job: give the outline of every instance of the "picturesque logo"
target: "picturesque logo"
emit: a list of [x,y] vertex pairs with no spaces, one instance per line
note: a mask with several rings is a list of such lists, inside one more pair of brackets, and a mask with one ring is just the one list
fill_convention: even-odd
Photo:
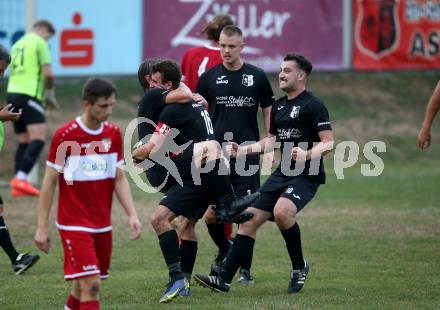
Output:
[[[60,62],[62,66],[70,67],[87,66],[92,65],[94,58],[94,46],[93,42],[94,36],[92,29],[66,29],[61,32],[60,41]],[[78,12],[73,15],[72,21],[75,26],[79,26],[82,21],[82,15]]]
[[380,58],[392,52],[397,47],[400,36],[400,29],[397,8],[398,10],[398,0],[358,0],[359,10],[359,14],[356,21],[356,30],[355,37],[356,43],[360,50],[364,53],[375,58]]
[[228,84],[228,80],[225,80],[223,79],[227,77],[225,75],[221,75],[223,76],[217,77],[216,82],[217,86],[219,84]]

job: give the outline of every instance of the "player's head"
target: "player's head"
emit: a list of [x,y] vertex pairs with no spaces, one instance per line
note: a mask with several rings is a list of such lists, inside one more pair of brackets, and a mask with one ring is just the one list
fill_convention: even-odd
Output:
[[152,69],[151,82],[150,86],[154,88],[161,88],[165,89],[170,90],[178,88],[182,77],[182,74],[179,65],[175,61],[169,60],[165,60],[153,65]]
[[83,106],[87,115],[97,121],[102,122],[106,121],[112,113],[112,108],[116,101],[116,89],[114,85],[111,81],[101,78],[91,78],[86,81],[83,87],[82,94]]
[[138,71],[138,79],[140,84],[144,91],[148,90],[150,88],[152,69],[153,65],[158,63],[160,60],[156,59],[146,58],[140,65]]
[[49,21],[45,20],[39,20],[34,23],[34,24],[32,28],[32,31],[36,33],[40,36],[45,40],[47,41],[54,35],[56,31],[54,27]]
[[7,68],[11,61],[11,57],[7,50],[1,45],[0,46],[0,77],[2,77]]
[[222,59],[224,64],[232,66],[237,63],[241,62],[240,54],[244,46],[243,40],[243,36],[242,32],[240,28],[236,26],[226,26],[221,32],[219,40],[220,51]]
[[279,79],[279,85],[280,89],[287,93],[296,90],[301,87],[304,87],[307,79],[311,72],[313,67],[311,63],[305,56],[298,54],[292,53],[288,53],[284,58],[280,68]]
[[234,25],[232,18],[228,15],[219,14],[214,17],[211,21],[209,21],[201,33],[201,35],[205,35],[207,39],[211,41],[218,42],[219,40],[220,34],[224,27],[231,25]]

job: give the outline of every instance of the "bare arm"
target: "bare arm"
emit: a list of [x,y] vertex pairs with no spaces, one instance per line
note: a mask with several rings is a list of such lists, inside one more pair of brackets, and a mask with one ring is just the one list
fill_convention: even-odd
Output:
[[47,65],[43,65],[42,68],[43,75],[45,79],[45,85],[46,89],[52,89],[54,85],[53,86],[54,77],[52,69],[50,64],[45,64]]
[[51,208],[52,207],[54,194],[59,176],[59,172],[51,167],[46,167],[45,173],[42,186],[40,193],[39,202],[38,219],[36,232],[34,238],[35,243],[38,248],[44,252],[48,253],[50,248],[50,238],[48,232],[48,221]]
[[321,141],[316,145],[312,148],[308,150],[304,150],[298,147],[294,147],[292,150],[292,155],[293,159],[298,160],[309,160],[317,158],[322,157],[331,152],[333,148],[334,141],[333,134],[331,130],[323,130],[318,133]]
[[141,224],[138,217],[136,210],[134,207],[133,199],[129,185],[124,173],[119,167],[116,172],[115,189],[115,193],[118,200],[119,201],[128,217],[129,226],[131,231],[131,239],[134,240],[139,238],[141,233]]
[[431,143],[431,136],[430,132],[433,121],[437,113],[440,108],[440,81],[439,81],[429,101],[428,105],[426,109],[424,120],[420,131],[418,137],[418,146],[422,149],[428,148]]
[[242,156],[250,154],[262,154],[267,153],[273,151],[275,147],[276,137],[269,133],[267,137],[264,138],[259,141],[249,145],[244,146],[240,146],[234,142],[231,143],[226,146],[226,151],[231,157],[235,157]]
[[165,103],[186,103],[192,100],[192,93],[190,89],[185,84],[181,82],[178,88],[169,92],[166,97],[165,99]]
[[262,109],[263,115],[263,119],[266,133],[269,135],[270,123],[270,118],[272,106],[270,106]]
[[147,158],[148,158],[158,150],[160,149],[160,148],[163,144],[166,138],[166,134],[155,132],[152,136],[148,142],[142,145],[133,151],[132,156],[133,160],[136,164],[141,162]]

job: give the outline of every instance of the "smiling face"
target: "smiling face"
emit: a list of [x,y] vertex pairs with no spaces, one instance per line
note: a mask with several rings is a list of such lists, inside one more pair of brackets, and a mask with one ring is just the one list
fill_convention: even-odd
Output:
[[300,69],[295,61],[283,61],[280,68],[279,77],[279,88],[283,91],[287,93],[294,91],[298,89],[300,85],[303,85],[306,75],[304,71]]

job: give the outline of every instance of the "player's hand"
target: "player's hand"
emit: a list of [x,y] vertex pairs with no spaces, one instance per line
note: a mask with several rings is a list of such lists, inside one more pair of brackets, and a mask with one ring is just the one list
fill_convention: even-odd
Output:
[[430,130],[423,127],[422,128],[419,133],[418,138],[418,145],[422,150],[427,148],[430,147],[431,143],[431,139]]
[[14,112],[14,109],[11,104],[7,104],[7,105],[3,107],[0,111],[0,121],[17,121],[20,117],[22,113],[21,112],[21,108],[18,112]]
[[132,215],[128,217],[129,226],[131,231],[131,235],[130,239],[133,240],[135,240],[139,238],[141,234],[141,224],[137,215]]
[[194,101],[195,101],[200,104],[201,104],[206,108],[204,109],[208,110],[208,103],[204,97],[197,93],[194,93],[192,96]]
[[299,162],[308,160],[307,159],[307,151],[302,149],[298,147],[294,147],[292,150],[292,157],[295,161],[299,161]]
[[237,157],[238,152],[240,147],[237,143],[233,142],[229,142],[226,146],[225,148],[226,152],[227,153],[229,157],[233,157],[233,158]]
[[48,229],[46,228],[37,228],[34,238],[34,241],[37,247],[41,250],[46,253],[49,253],[50,247],[50,242],[51,242],[50,238],[48,234]]
[[55,92],[53,88],[49,89],[46,89],[45,96],[45,101],[44,99],[45,107],[49,110],[59,110],[59,105],[57,101],[55,96]]

